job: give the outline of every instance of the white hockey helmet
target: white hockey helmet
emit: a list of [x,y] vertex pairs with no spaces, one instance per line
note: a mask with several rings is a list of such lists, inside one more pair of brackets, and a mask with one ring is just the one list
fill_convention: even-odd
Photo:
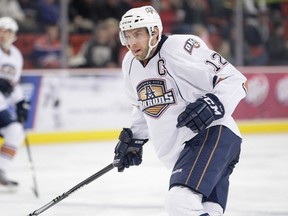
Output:
[[1,17],[0,20],[0,27],[1,29],[10,30],[13,32],[17,32],[19,28],[17,23],[13,18],[9,17]]
[[[129,30],[139,28],[143,28],[143,27],[147,28],[148,32],[150,36],[149,43],[149,50],[147,54],[146,58],[148,57],[152,49],[158,44],[161,39],[163,28],[161,19],[157,11],[151,6],[144,6],[140,7],[131,9],[128,11],[123,15],[119,25],[120,29],[119,35],[122,45],[128,46],[128,43],[125,37],[124,32],[125,30]],[[159,32],[158,40],[156,44],[152,46],[151,44],[152,36],[154,35],[155,27],[157,27]]]
[[0,20],[0,29],[9,30],[12,32],[11,36],[0,42],[0,46],[5,49],[9,49],[12,44],[13,43],[17,40],[16,33],[17,32],[19,28],[17,23],[13,18],[9,17],[1,17]]

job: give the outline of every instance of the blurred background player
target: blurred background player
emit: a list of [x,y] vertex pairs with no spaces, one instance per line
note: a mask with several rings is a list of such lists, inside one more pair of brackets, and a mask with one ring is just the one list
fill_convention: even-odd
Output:
[[10,17],[2,17],[0,20],[0,133],[4,140],[4,143],[0,149],[0,185],[9,186],[18,186],[17,182],[10,180],[7,176],[7,172],[16,153],[18,148],[22,143],[25,137],[23,123],[28,119],[29,103],[24,100],[24,95],[19,82],[22,71],[23,63],[23,58],[21,52],[12,44],[16,39],[16,33],[18,30],[18,25],[15,20]]

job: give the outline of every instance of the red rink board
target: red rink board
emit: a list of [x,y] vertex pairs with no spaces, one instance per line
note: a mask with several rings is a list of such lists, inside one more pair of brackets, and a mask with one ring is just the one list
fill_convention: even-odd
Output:
[[247,77],[248,81],[248,93],[246,98],[242,100],[233,115],[237,119],[241,120],[262,119],[288,118],[288,67],[239,67],[238,69]]

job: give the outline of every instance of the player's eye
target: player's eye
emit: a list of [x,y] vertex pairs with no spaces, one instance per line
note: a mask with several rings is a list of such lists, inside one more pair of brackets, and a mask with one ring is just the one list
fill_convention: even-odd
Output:
[[141,32],[137,32],[132,35],[137,39],[141,38],[142,35]]
[[131,37],[126,34],[124,34],[125,39],[127,40],[131,39],[129,38]]

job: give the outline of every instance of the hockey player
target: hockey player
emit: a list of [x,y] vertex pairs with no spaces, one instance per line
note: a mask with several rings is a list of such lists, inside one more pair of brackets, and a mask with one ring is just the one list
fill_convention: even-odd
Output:
[[23,123],[28,119],[29,104],[24,98],[23,92],[20,85],[18,83],[22,72],[23,62],[23,58],[21,52],[12,44],[16,39],[16,33],[18,29],[17,23],[11,17],[2,17],[0,20],[0,133],[3,138],[4,143],[0,149],[0,185],[9,186],[18,186],[17,182],[10,180],[7,176],[7,172],[12,161],[17,151],[17,149],[23,142],[25,135],[23,127]]
[[209,49],[201,39],[194,35],[162,35],[162,25],[159,15],[152,6],[145,6],[138,8],[133,8],[124,14],[120,23],[120,36],[122,44],[127,46],[129,50],[123,60],[122,67],[127,95],[133,107],[132,116],[132,124],[130,128],[124,128],[120,134],[118,143],[115,148],[114,165],[120,172],[131,166],[141,164],[143,146],[150,138],[159,158],[167,168],[172,168],[169,191],[165,203],[167,212],[171,216],[192,216],[223,215],[226,207],[229,183],[229,177],[239,159],[241,141],[241,136],[232,114],[240,100],[246,96],[246,79],[240,72],[218,53]]

